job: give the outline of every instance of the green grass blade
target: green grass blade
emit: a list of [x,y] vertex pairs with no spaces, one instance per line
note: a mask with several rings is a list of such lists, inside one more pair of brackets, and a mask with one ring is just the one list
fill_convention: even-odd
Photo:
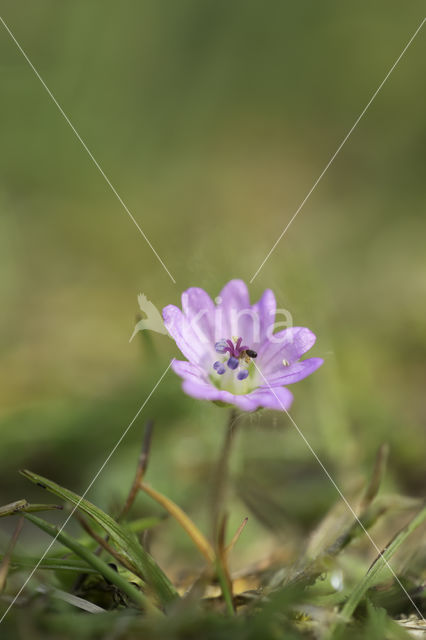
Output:
[[104,529],[118,549],[134,568],[135,574],[148,582],[154,589],[162,604],[166,604],[179,597],[171,582],[154,560],[143,548],[139,543],[135,535],[119,524],[110,516],[87,500],[82,498],[73,492],[43,477],[28,470],[20,471],[28,479],[63,499],[70,502],[94,519],[96,523]]
[[137,589],[99,557],[80,544],[65,532],[36,516],[26,513],[25,518],[54,538],[56,537],[63,545],[67,547],[86,562],[110,582],[114,584],[134,602],[148,611],[157,611],[143,593]]
[[[53,570],[62,570],[81,573],[97,573],[99,572],[80,559],[72,558],[66,558],[46,557],[39,561],[39,558],[31,556],[27,556],[14,554],[11,558],[10,565],[10,571],[14,571],[22,569],[31,568],[31,569],[40,562],[39,567],[40,569]],[[0,555],[0,563],[3,557]]]
[[368,590],[373,584],[380,572],[387,567],[387,563],[412,532],[426,520],[426,505],[406,526],[401,529],[376,559],[360,583],[353,589],[341,611],[341,616],[342,622],[349,621],[361,600]]

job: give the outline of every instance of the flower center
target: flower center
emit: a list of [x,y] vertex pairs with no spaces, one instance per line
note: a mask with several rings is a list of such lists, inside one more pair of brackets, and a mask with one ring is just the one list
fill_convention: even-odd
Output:
[[216,352],[222,355],[222,359],[214,362],[213,367],[217,374],[223,375],[228,371],[235,371],[237,380],[242,381],[246,379],[249,375],[249,366],[252,359],[257,357],[257,353],[246,345],[242,344],[242,337],[234,337],[231,339],[222,339],[215,343],[215,348]]

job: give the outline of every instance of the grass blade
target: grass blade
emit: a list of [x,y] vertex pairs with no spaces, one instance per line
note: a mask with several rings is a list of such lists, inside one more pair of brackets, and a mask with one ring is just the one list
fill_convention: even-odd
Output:
[[123,555],[127,558],[134,569],[135,574],[148,582],[154,589],[162,604],[166,604],[180,597],[170,581],[152,557],[142,547],[135,536],[118,523],[110,516],[87,500],[83,499],[73,492],[43,477],[28,470],[20,471],[28,479],[65,500],[70,502],[94,519],[97,524],[102,527]]
[[50,510],[59,510],[63,508],[63,507],[59,505],[45,504],[32,504],[28,503],[24,498],[20,500],[16,501],[0,507],[0,517],[6,517],[17,513],[24,512],[34,512]]
[[151,603],[142,592],[137,589],[99,557],[80,544],[73,538],[63,531],[59,531],[58,528],[36,516],[25,513],[25,518],[44,531],[53,538],[57,537],[58,540],[86,562],[111,583],[114,584],[134,602],[148,611],[158,611]]
[[360,583],[354,588],[342,609],[341,614],[342,622],[349,621],[361,600],[368,590],[373,584],[379,573],[387,566],[386,564],[411,533],[426,520],[426,505],[410,522],[397,533],[381,554],[377,557]]
[[[100,573],[80,558],[62,558],[50,557],[46,556],[39,564],[39,569],[42,569],[58,571],[72,571],[80,573]],[[31,569],[39,562],[39,558],[31,556],[15,555],[15,554],[11,556],[10,563],[10,571],[22,569]],[[0,555],[0,562],[2,558]]]
[[48,593],[52,597],[60,600],[70,605],[87,612],[93,614],[106,613],[107,610],[89,601],[82,598],[66,592],[59,589],[53,588],[48,589],[40,588],[38,589],[43,593]]

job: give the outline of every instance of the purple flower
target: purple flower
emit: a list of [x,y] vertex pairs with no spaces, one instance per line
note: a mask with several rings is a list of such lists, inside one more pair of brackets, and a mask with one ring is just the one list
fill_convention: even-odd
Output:
[[293,395],[284,385],[295,383],[311,374],[324,362],[321,358],[300,359],[314,344],[316,337],[309,329],[301,327],[290,327],[274,333],[276,310],[275,296],[271,290],[266,290],[258,302],[251,306],[246,284],[240,280],[231,280],[223,289],[214,303],[207,293],[200,288],[191,288],[182,294],[182,310],[172,304],[162,309],[165,326],[187,361],[174,360],[171,367],[183,380],[183,390],[192,397],[235,406],[244,411],[253,411],[261,407],[286,411],[292,403]]

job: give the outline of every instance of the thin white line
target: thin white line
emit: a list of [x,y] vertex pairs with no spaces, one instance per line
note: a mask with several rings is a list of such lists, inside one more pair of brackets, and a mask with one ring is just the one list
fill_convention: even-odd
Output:
[[277,400],[297,431],[299,435],[302,439],[323,470],[327,477],[334,487],[340,496],[375,549],[384,562],[420,617],[425,621],[424,617],[401,582],[388,561],[384,556],[382,552],[373,539],[370,534],[361,521],[337,484],[330,474],[325,466],[305,436],[292,417],[286,409],[277,395],[265,377],[257,364],[253,361],[255,367],[262,377],[266,384]]
[[0,619],[0,625],[30,580],[53,545],[79,506],[81,502],[90,490],[97,479],[134,423],[165,376],[173,363],[174,359],[172,359],[166,369],[158,380],[153,388],[117,442],[92,480],[58,531],[56,535],[52,540],[25,581]]
[[348,139],[372,103],[395,68],[423,26],[426,20],[426,18],[424,18],[386,75],[360,114],[351,128],[342,141],[302,202],[301,203],[261,264],[250,280],[250,284],[252,283],[283,237],[296,217],[303,207],[323,177]]
[[35,67],[32,63],[27,55],[2,17],[0,15],[0,20],[6,30],[40,82],[64,118],[104,179],[140,233],[175,285],[176,281],[146,235],[138,223],[97,161],[76,129]]

